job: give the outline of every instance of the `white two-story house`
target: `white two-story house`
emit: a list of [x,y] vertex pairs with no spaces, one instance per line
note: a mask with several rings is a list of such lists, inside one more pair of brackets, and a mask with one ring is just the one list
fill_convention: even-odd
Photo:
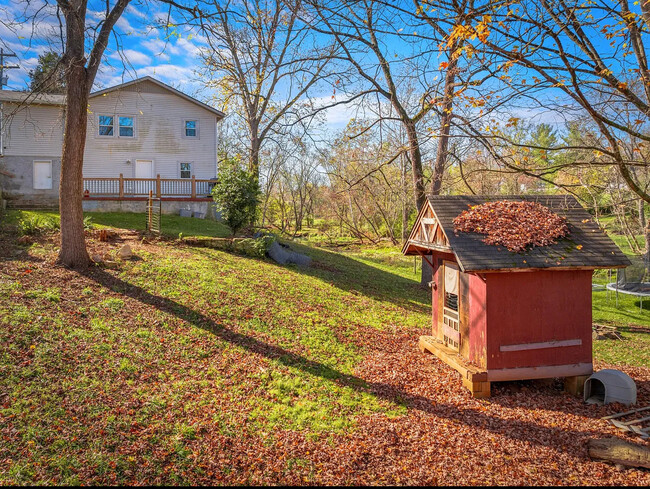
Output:
[[[225,117],[223,113],[151,77],[145,77],[92,93],[89,99],[87,132],[83,168],[85,196],[84,209],[143,211],[143,203],[150,191],[166,203],[168,212],[174,212],[179,208],[196,208],[196,203],[207,202],[212,182],[217,174],[217,154],[218,122]],[[66,104],[64,95],[39,94],[2,90],[0,94],[2,128],[1,133],[0,179],[4,197],[14,206],[57,205],[61,162],[63,131]]]

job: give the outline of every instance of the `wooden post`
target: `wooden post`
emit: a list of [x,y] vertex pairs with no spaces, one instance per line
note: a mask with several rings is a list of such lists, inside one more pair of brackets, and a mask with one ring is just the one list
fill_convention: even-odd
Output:
[[121,200],[124,196],[124,180],[123,175],[124,174],[120,173],[119,178],[119,197]]
[[192,198],[196,198],[196,182],[195,175],[192,175],[191,180],[191,196]]
[[156,183],[156,194],[158,198],[161,198],[161,181],[160,176],[161,175],[157,174]]
[[584,391],[584,385],[586,381],[589,377],[589,375],[582,375],[578,376],[572,376],[564,378],[564,391],[572,395],[579,397],[583,395]]
[[[147,231],[150,232],[152,227],[152,221],[153,195],[153,191],[151,190],[150,189],[149,194],[147,209]],[[159,178],[159,174],[158,177],[158,182],[160,182]]]

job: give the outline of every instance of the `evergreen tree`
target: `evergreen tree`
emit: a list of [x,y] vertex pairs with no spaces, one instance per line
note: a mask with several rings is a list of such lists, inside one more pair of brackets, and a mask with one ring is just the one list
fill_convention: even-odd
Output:
[[29,89],[34,92],[43,93],[54,93],[61,94],[65,93],[66,88],[65,77],[65,71],[61,61],[61,57],[57,52],[49,51],[39,55],[38,63],[35,69],[29,72],[30,80]]

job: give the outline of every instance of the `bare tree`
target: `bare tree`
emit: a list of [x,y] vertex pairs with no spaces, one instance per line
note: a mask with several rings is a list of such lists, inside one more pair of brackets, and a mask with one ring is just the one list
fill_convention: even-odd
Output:
[[[425,186],[420,139],[417,126],[432,109],[433,83],[427,79],[427,72],[423,69],[431,53],[420,52],[412,58],[396,57],[392,56],[391,44],[409,39],[399,32],[400,28],[393,27],[399,23],[400,11],[392,8],[387,4],[370,0],[350,0],[341,2],[326,2],[316,1],[310,2],[310,13],[313,19],[311,25],[315,31],[334,38],[340,48],[339,58],[351,65],[357,76],[347,89],[354,94],[349,97],[350,101],[366,100],[370,97],[379,97],[391,106],[394,111],[393,118],[402,124],[407,135],[409,157],[411,162],[414,193],[418,210],[425,203]],[[416,77],[420,74],[423,79],[417,81],[422,93],[415,104],[405,95],[404,86],[400,81],[407,77],[406,66],[415,63],[420,63],[419,67],[408,66],[408,77]]]
[[298,115],[311,89],[326,76],[325,69],[332,57],[333,49],[331,45],[322,45],[299,17],[302,6],[301,1],[262,0],[214,1],[211,6],[213,12],[209,20],[202,24],[209,48],[203,54],[207,86],[218,89],[226,104],[231,106],[235,114],[242,118],[249,135],[249,167],[259,178],[260,164],[260,151],[265,141],[284,123],[299,119]]
[[[111,6],[110,1],[106,3],[105,17],[96,25],[90,27],[87,9],[87,0],[56,0],[65,21],[65,49],[62,60],[65,70],[67,108],[65,121],[59,193],[61,224],[61,245],[57,261],[65,266],[82,268],[87,266],[90,260],[86,249],[83,228],[83,213],[82,204],[83,182],[82,172],[86,135],[88,98],[114,26],[131,0],[118,0]],[[87,45],[91,46],[88,54]]]
[[[650,138],[650,73],[647,54],[647,44],[650,30],[647,1],[640,6],[625,0],[614,2],[600,0],[584,3],[578,0],[542,0],[538,2],[507,2],[496,4],[491,13],[487,36],[482,40],[481,48],[499,58],[493,69],[500,72],[501,82],[514,92],[519,94],[519,105],[539,111],[544,110],[572,120],[588,120],[587,126],[592,135],[586,135],[579,146],[558,145],[533,148],[553,152],[580,149],[584,157],[571,163],[616,168],[622,180],[637,197],[650,203],[649,181],[645,154]],[[552,182],[552,176],[567,162],[561,162],[552,168],[535,168],[525,165],[518,170]],[[650,267],[650,227],[646,227],[646,258]],[[501,138],[499,131],[490,130],[490,136]],[[537,97],[530,97],[530,86],[534,86]],[[505,146],[512,143],[505,138]]]

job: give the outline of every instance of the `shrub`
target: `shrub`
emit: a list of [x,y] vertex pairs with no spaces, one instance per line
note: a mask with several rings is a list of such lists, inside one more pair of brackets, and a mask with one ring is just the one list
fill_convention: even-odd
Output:
[[60,228],[60,224],[59,220],[52,216],[31,214],[19,220],[18,224],[20,233],[24,235],[34,235],[47,232],[55,231]]
[[242,168],[239,161],[231,158],[223,161],[220,166],[218,180],[212,191],[213,198],[224,222],[229,226],[234,236],[242,228],[254,222],[260,193],[257,179],[254,175]]
[[271,244],[277,239],[272,233],[255,238],[245,239],[241,241],[241,252],[246,255],[257,258],[264,258]]
[[83,224],[84,230],[91,230],[95,227],[93,222],[91,216],[87,216],[83,218]]

